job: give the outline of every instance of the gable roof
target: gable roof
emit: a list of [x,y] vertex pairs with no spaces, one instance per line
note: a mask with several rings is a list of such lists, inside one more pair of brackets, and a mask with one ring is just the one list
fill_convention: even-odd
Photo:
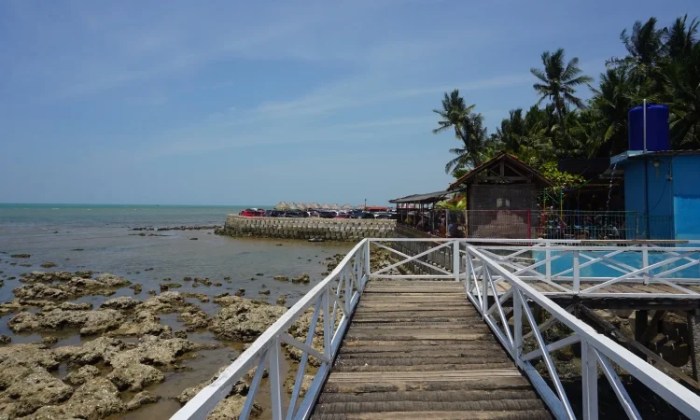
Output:
[[[492,169],[503,164],[508,166],[522,177],[526,178],[535,183],[541,184],[545,186],[550,186],[551,182],[540,172],[520,160],[514,156],[505,152],[502,152],[490,160],[476,167],[458,179],[449,186],[448,190],[456,190],[465,185],[476,182],[479,174]],[[503,181],[508,180],[504,176]]]

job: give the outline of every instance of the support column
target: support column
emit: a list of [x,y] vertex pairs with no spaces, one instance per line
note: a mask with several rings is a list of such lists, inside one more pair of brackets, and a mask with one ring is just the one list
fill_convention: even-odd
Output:
[[646,345],[644,338],[646,332],[648,327],[648,310],[636,310],[635,313],[635,340],[642,344]]
[[692,371],[692,376],[696,381],[700,381],[700,310],[687,311],[687,318],[689,337],[689,354]]

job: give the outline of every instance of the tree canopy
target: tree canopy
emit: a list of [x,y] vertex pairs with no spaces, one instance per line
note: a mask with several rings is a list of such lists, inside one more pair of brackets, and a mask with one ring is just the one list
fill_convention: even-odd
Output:
[[[489,135],[474,104],[468,105],[457,89],[444,95],[441,108],[433,111],[439,115],[438,126],[433,133],[452,130],[460,145],[449,150],[452,155],[444,170],[457,176],[504,150],[540,170],[552,172],[552,162],[569,157],[610,157],[627,150],[627,119],[629,109],[644,101],[667,104],[670,110],[670,137],[672,149],[700,149],[700,43],[697,37],[699,21],[686,15],[678,18],[665,27],[661,27],[656,18],[634,22],[630,29],[623,29],[619,37],[627,53],[622,57],[611,57],[606,63],[606,71],[598,77],[597,85],[579,68],[577,56],[567,60],[564,48],[542,52],[541,59],[542,67],[530,69],[535,81],[533,88],[540,97],[536,104],[510,111],[493,133]],[[577,89],[591,89],[592,95],[587,101],[581,100]]]

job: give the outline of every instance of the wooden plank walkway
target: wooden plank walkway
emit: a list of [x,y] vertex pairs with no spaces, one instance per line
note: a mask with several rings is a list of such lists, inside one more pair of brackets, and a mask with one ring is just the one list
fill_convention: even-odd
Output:
[[330,375],[319,398],[312,419],[438,418],[471,419],[514,418],[547,419],[551,415],[528,381],[515,366],[466,297],[462,285],[452,281],[372,281],[367,284]]
[[[656,283],[645,284],[640,282],[620,282],[597,289],[593,293],[628,293],[647,294],[652,299],[666,295],[680,295],[689,300],[699,300],[700,296],[694,295],[685,295],[680,291],[666,284]],[[564,292],[544,282],[533,280],[527,281],[527,283],[538,291],[546,295],[554,294],[559,295],[574,294]],[[510,289],[510,284],[506,282],[500,282],[497,286],[499,293],[504,293]],[[679,285],[693,292],[700,293],[700,285],[686,284]],[[580,284],[580,290],[600,284],[588,281],[582,281]],[[573,281],[556,281],[557,284],[569,289],[573,288]]]
[[[560,305],[566,307],[573,303],[582,303],[590,308],[603,309],[650,309],[691,310],[700,309],[700,295],[686,294],[668,285],[656,283],[647,284],[630,282],[618,283],[598,289],[589,294],[583,295],[566,292],[540,281],[528,281],[527,283],[536,290]],[[504,281],[497,284],[498,294],[507,292],[510,288],[510,284]],[[691,285],[685,284],[680,286],[700,294],[700,285]],[[600,284],[587,281],[582,281],[580,285],[581,290]],[[573,281],[557,281],[558,284],[569,289],[573,288]],[[632,297],[628,294],[636,294]]]

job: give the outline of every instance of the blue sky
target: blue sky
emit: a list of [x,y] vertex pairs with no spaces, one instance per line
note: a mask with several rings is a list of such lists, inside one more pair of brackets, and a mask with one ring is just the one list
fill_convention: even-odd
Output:
[[[0,8],[0,202],[172,204],[273,204],[282,200],[382,204],[395,197],[444,189],[451,180],[443,171],[449,148],[459,145],[451,134],[432,135],[443,93],[457,87],[484,117],[491,132],[513,108],[530,106],[537,101],[529,68],[540,67],[542,51],[564,48],[568,58],[579,57],[583,72],[596,78],[604,69],[605,59],[625,54],[618,34],[636,21],[656,16],[664,26],[681,15],[700,16],[698,1],[547,1],[495,0],[469,1],[376,0],[328,1],[56,1],[2,0]],[[590,96],[586,88],[579,95]]]

